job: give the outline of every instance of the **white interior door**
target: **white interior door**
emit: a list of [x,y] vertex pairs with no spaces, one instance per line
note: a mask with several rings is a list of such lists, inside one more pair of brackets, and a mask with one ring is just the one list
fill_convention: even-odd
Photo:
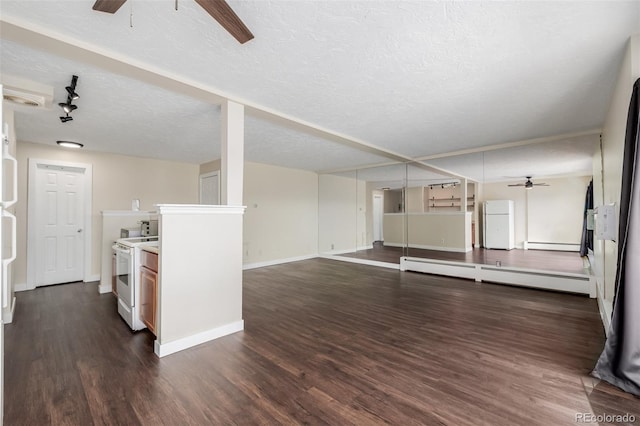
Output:
[[378,195],[373,195],[373,241],[383,241],[382,223],[383,219],[383,203],[382,196]]
[[220,190],[219,176],[219,172],[211,172],[200,176],[200,203],[206,205],[216,205],[220,204],[220,200],[219,196]]
[[68,282],[79,281],[83,280],[84,250],[84,169],[72,167],[68,167],[39,164],[36,173],[35,192],[36,214],[35,218],[36,262],[36,286],[48,285]]

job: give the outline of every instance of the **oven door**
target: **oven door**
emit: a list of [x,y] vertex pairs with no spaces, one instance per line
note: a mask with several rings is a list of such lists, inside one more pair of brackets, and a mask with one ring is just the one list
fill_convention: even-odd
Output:
[[116,255],[116,260],[115,264],[116,268],[116,285],[119,299],[129,308],[133,307],[135,302],[134,297],[133,267],[132,248],[125,248],[115,245],[113,249]]

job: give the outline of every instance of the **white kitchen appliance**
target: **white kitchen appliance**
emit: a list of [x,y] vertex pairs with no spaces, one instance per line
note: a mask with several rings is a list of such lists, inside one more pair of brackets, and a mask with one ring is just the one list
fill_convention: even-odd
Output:
[[488,249],[503,249],[510,250],[515,248],[515,232],[514,209],[514,202],[511,200],[491,200],[483,202],[484,222],[483,220],[484,233],[484,247]]
[[130,327],[134,331],[146,328],[140,317],[140,252],[142,246],[158,246],[158,236],[150,237],[122,238],[116,241],[112,248],[116,257],[115,263],[116,271],[115,270],[118,304],[118,312]]

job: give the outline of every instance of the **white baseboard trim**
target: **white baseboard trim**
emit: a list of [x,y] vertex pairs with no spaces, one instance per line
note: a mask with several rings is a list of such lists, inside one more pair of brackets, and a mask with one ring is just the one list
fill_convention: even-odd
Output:
[[14,292],[18,292],[30,290],[27,285],[26,283],[17,283],[15,284],[14,285]]
[[2,311],[2,320],[3,324],[8,324],[12,322],[14,316],[16,304],[16,299],[17,298],[13,297],[10,307]]
[[601,290],[601,286],[596,283],[597,293],[597,299],[599,310],[600,315],[603,325],[606,336],[608,337],[610,328],[613,307],[611,302],[604,299]]
[[437,260],[418,258],[402,257],[400,269],[404,271],[412,271],[471,279],[477,282],[488,282],[514,285],[574,293],[590,294],[592,290],[592,281],[590,276],[583,274],[564,273],[555,271],[527,269],[528,268],[501,267],[483,264],[478,264]]
[[318,257],[317,253],[306,255],[300,256],[273,260],[261,262],[251,263],[243,265],[243,270],[247,270],[276,265],[282,264],[299,261],[312,259]]
[[154,343],[154,352],[159,357],[163,357],[198,345],[231,334],[244,330],[244,320],[240,320],[235,322],[218,327],[170,342],[164,344],[160,344],[157,339]]
[[580,252],[580,244],[560,243],[549,243],[533,242],[525,241],[524,246],[525,250],[540,250],[561,251],[565,251]]
[[100,281],[101,279],[101,278],[100,274],[95,274],[87,276],[83,280],[83,282],[88,283],[86,282],[91,282]]
[[98,289],[99,294],[103,294],[112,292],[112,286],[110,285],[100,285],[99,284]]
[[400,266],[399,264],[377,261],[366,259],[357,258],[351,257],[338,256],[330,255],[321,255],[320,258],[340,261],[352,263],[362,264],[372,266],[383,267],[385,268],[399,270]]
[[[455,247],[436,246],[428,245],[424,245],[412,244],[407,247],[410,248],[421,249],[442,251],[453,252],[459,252],[464,253],[472,251],[472,247],[471,246],[463,248]],[[390,243],[384,242],[384,246],[397,247],[404,247],[404,244]]]

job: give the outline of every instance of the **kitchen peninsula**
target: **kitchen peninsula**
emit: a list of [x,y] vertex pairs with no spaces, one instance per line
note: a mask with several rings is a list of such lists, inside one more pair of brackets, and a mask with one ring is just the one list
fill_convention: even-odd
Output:
[[190,205],[158,204],[159,228],[156,337],[154,351],[160,357],[242,330],[244,326],[242,315],[242,222],[245,207],[239,206],[213,205]]

